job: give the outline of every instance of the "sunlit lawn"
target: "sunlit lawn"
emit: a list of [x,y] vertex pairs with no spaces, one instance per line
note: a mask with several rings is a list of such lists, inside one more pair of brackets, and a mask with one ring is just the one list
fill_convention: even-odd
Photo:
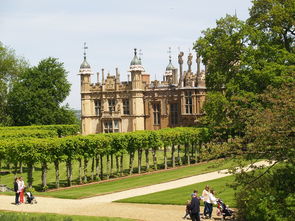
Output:
[[135,176],[113,181],[102,183],[88,185],[50,192],[38,193],[38,195],[43,195],[61,198],[67,198],[74,199],[93,196],[97,195],[125,190],[149,185],[161,183],[182,178],[205,173],[219,170],[231,167],[231,166],[236,165],[236,161],[229,159],[220,159],[204,163],[196,164],[191,166],[183,167],[171,170],[163,171],[156,173],[147,174],[140,176]]
[[216,191],[216,197],[222,199],[225,203],[230,205],[231,208],[236,206],[234,198],[234,190],[226,185],[233,182],[235,176],[229,176],[227,177],[221,178],[205,182],[199,183],[178,188],[145,195],[130,198],[121,200],[117,202],[132,203],[136,203],[159,204],[185,205],[186,201],[191,198],[191,194],[194,190],[198,190],[200,195],[207,184]]
[[34,213],[14,212],[0,211],[0,221],[51,221],[132,221],[133,219],[114,218],[106,217],[82,216],[70,215],[69,215],[47,214],[49,213],[44,214],[40,213]]

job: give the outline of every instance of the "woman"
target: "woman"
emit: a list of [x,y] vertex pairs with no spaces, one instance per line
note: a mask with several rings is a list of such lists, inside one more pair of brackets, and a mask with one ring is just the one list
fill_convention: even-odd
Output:
[[211,220],[213,209],[213,204],[217,204],[217,200],[215,196],[213,195],[215,195],[215,191],[214,190],[210,190],[209,197],[209,202],[208,200],[209,204],[209,217]]
[[24,191],[25,187],[24,182],[22,178],[23,177],[19,177],[19,184],[20,198],[20,203],[24,203]]
[[207,216],[208,213],[209,215],[209,204],[208,206],[209,202],[208,204],[209,198],[209,191],[210,189],[208,185],[206,185],[204,190],[203,190],[201,198],[204,202],[204,211],[203,215],[206,216]]

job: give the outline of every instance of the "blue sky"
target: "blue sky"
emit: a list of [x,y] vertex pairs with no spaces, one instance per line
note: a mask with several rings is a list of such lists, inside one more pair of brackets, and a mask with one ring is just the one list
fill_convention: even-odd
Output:
[[[236,11],[239,18],[245,20],[248,16],[248,9],[251,5],[251,0],[129,0],[110,0],[106,1],[96,0],[1,0],[0,9],[0,41],[7,46],[15,49],[17,55],[25,57],[31,65],[36,65],[40,60],[50,56],[58,58],[64,65],[68,73],[68,79],[72,86],[70,96],[65,100],[72,108],[80,109],[80,82],[78,72],[83,59],[83,41],[87,42],[89,49],[87,53],[87,59],[94,73],[104,68],[106,72],[114,73],[117,66],[121,75],[121,80],[126,80],[128,67],[133,55],[133,48],[142,49],[142,60],[146,71],[150,74],[152,79],[156,78],[160,81],[168,63],[168,47],[172,47],[172,62],[176,67],[178,48],[185,53],[185,57],[194,43],[201,35],[201,31],[215,26],[216,20],[228,14],[233,15]],[[96,82],[95,74],[91,81]],[[194,63],[193,68],[196,68]]]

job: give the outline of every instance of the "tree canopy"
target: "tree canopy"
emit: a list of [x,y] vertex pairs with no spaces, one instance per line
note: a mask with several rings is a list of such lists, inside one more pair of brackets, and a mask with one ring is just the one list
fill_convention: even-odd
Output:
[[20,58],[16,56],[14,51],[5,46],[0,42],[0,125],[9,125],[11,122],[11,120],[7,113],[7,94],[9,93],[9,89],[11,88],[13,83],[22,72],[26,69],[28,65],[26,61],[22,58]]
[[[256,105],[257,101],[256,96],[264,92],[268,86],[279,87],[285,82],[294,81],[293,75],[295,68],[294,37],[295,12],[294,1],[290,0],[286,1],[280,0],[255,0],[250,10],[250,17],[245,21],[241,21],[235,16],[227,15],[216,22],[216,27],[203,31],[203,36],[196,41],[194,47],[198,54],[203,57],[203,62],[207,67],[206,84],[209,90],[215,92],[209,92],[207,102],[205,106],[205,112],[209,113],[205,118],[206,123],[214,127],[219,127],[221,123],[226,127],[222,127],[228,135],[235,136],[241,133],[240,129],[245,128],[244,123],[239,113],[241,109]],[[216,95],[216,91],[223,91],[219,95],[221,101],[226,99],[229,104],[223,106],[224,111],[229,114],[220,118],[209,114],[213,112],[218,113],[218,109],[212,107],[221,108],[216,106],[216,100],[212,99]]]
[[75,123],[76,119],[73,112],[70,111],[68,107],[60,107],[61,104],[69,94],[70,90],[70,85],[66,78],[67,74],[66,70],[64,68],[63,63],[59,62],[56,58],[48,58],[43,60],[35,67],[28,68],[19,76],[19,80],[15,82],[8,97],[8,106],[9,112],[13,120],[14,125],[50,124],[66,124]]

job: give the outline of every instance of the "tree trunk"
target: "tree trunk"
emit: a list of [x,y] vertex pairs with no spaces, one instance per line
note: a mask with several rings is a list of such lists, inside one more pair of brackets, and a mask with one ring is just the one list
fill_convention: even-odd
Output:
[[141,172],[141,168],[142,156],[142,150],[140,147],[138,150],[138,174],[142,173]]
[[89,160],[86,158],[84,158],[84,183],[87,183],[88,180],[87,179],[88,163]]
[[95,160],[93,156],[92,158],[91,171],[91,181],[94,181],[94,174]]
[[18,166],[18,162],[15,162],[14,165],[14,173],[16,177]]
[[10,173],[11,173],[10,168],[11,170],[11,166],[9,162],[8,161],[6,166],[9,172]]
[[198,150],[197,145],[194,145],[194,149],[195,153],[194,152],[195,158],[195,164],[198,163]]
[[116,155],[115,159],[116,157],[116,173],[118,177],[119,174],[120,167],[119,160],[119,156]]
[[120,176],[121,176],[125,175],[123,173],[123,161],[124,155],[123,153],[120,157]]
[[133,168],[134,156],[134,152],[132,152],[130,153],[129,168],[129,175],[132,175],[133,173]]
[[42,162],[42,176],[41,174],[42,181],[42,185],[43,191],[46,191],[47,187],[47,164],[46,162]]
[[106,172],[106,179],[108,180],[110,177],[110,156],[109,155],[105,156],[107,157]]
[[152,148],[153,162],[154,170],[158,171],[157,170],[157,159],[156,152],[156,148]]
[[19,169],[20,174],[24,173],[23,172],[23,165],[21,161],[20,160]]
[[146,165],[146,170],[148,173],[149,170],[149,166],[150,168],[149,163],[149,149],[146,149],[145,151]]
[[185,149],[186,161],[187,165],[190,165],[190,157],[189,144],[185,144]]
[[29,163],[27,164],[28,168],[28,179],[27,177],[28,183],[28,187],[30,187],[31,189],[33,182],[33,163]]
[[178,145],[178,158],[177,156],[178,161],[178,165],[181,166],[182,164],[182,160],[180,154],[180,145]]
[[171,151],[172,164],[172,167],[175,168],[175,146],[173,143]]
[[83,171],[82,166],[82,159],[80,158],[78,159],[79,163],[79,184],[82,184],[82,169]]
[[59,188],[60,187],[59,178],[59,162],[60,161],[56,160],[54,162],[55,171],[56,183],[55,187],[56,185],[56,188]]
[[103,180],[103,155],[100,155],[100,179]]
[[95,168],[96,172],[96,180],[99,180],[100,179],[99,174],[99,159],[100,159],[98,155],[95,156],[96,170]]
[[113,154],[111,154],[111,157],[110,161],[111,159],[110,166],[110,177],[113,177],[113,171],[114,167],[113,158]]
[[164,146],[164,168],[167,169],[168,168],[167,161],[167,148],[168,147]]
[[71,160],[67,160],[66,164],[67,168],[67,182],[68,186],[72,186],[72,164]]

